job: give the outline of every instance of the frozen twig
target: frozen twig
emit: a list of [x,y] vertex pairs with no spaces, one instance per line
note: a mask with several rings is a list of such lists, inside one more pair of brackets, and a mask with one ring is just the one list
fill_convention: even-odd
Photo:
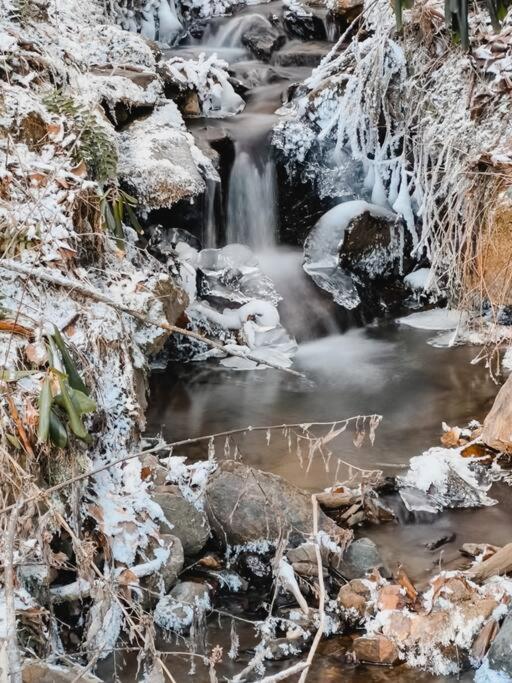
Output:
[[300,377],[305,377],[303,374],[274,362],[261,359],[240,349],[240,353],[236,352],[232,346],[229,347],[210,339],[199,333],[176,326],[169,323],[151,319],[127,306],[114,301],[108,296],[96,290],[86,286],[77,280],[53,273],[43,268],[32,268],[11,260],[0,260],[0,267],[6,270],[73,291],[82,296],[104,304],[118,311],[129,315],[145,325],[157,327],[171,333],[180,334],[197,340],[230,356],[246,358],[260,365],[264,365]]
[[[342,420],[325,422],[282,424],[254,427],[250,426],[196,437],[189,438],[169,443],[162,440],[151,448],[127,455],[59,483],[46,489],[38,489],[34,495],[28,497],[22,501],[24,504],[38,500],[44,496],[51,495],[72,485],[125,462],[153,453],[166,450],[170,451],[174,448],[226,436],[248,432],[267,431],[279,429],[300,428],[307,434],[312,426],[329,426],[333,427],[341,423],[348,423],[355,420],[370,418],[376,416],[356,416]],[[0,515],[5,514],[14,509],[15,503],[0,509]]]
[[6,630],[7,652],[9,675],[8,677],[9,683],[22,683],[22,672],[20,652],[18,648],[16,619],[14,577],[14,547],[18,517],[24,502],[18,502],[12,510],[9,521],[5,540],[4,583],[6,611]]

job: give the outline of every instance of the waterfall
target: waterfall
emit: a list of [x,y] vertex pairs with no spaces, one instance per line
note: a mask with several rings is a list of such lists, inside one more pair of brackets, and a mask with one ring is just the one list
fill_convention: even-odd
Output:
[[217,240],[216,203],[216,199],[219,185],[217,181],[210,179],[206,179],[206,190],[205,194],[203,216],[204,216],[202,238],[202,242],[203,248],[217,248]]
[[240,149],[238,143],[235,148],[236,155],[229,181],[227,215],[227,243],[242,243],[257,251],[274,245],[278,220],[277,215],[277,193],[275,165],[268,152],[261,158],[257,157],[254,149]]

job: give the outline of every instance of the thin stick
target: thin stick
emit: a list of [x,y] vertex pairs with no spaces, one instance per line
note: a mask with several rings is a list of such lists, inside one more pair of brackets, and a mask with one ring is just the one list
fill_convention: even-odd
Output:
[[22,674],[21,659],[18,647],[15,604],[14,575],[14,545],[16,533],[16,528],[19,514],[23,505],[22,501],[16,504],[13,509],[10,516],[5,543],[5,557],[4,580],[5,590],[7,646],[7,653],[9,673],[9,683],[22,683]]
[[307,662],[300,662],[282,671],[272,675],[266,677],[260,680],[259,683],[276,683],[285,679],[293,675],[301,672],[308,666]]
[[325,615],[324,606],[325,608],[325,588],[323,576],[323,569],[318,532],[318,503],[316,493],[311,496],[313,511],[313,530],[315,541],[315,551],[317,562],[317,566],[319,589],[319,625],[305,664],[305,667],[299,679],[299,683],[305,683],[312,662],[324,631]]
[[0,267],[6,270],[38,280],[76,292],[80,295],[102,303],[121,312],[129,315],[145,325],[156,327],[163,329],[171,333],[175,333],[195,339],[230,356],[246,358],[260,365],[264,365],[290,374],[304,379],[304,374],[268,360],[263,360],[252,354],[240,351],[239,353],[229,347],[208,338],[196,332],[190,331],[172,324],[151,319],[128,307],[113,301],[109,297],[74,280],[50,272],[41,268],[30,268],[11,260],[0,260]]
[[[119,458],[101,466],[76,476],[44,490],[40,490],[35,494],[23,500],[22,503],[25,504],[37,500],[43,496],[50,495],[63,489],[77,482],[88,478],[117,465],[145,455],[164,450],[170,450],[182,446],[207,440],[239,433],[263,431],[296,427],[305,427],[305,423],[296,423],[294,424],[284,424],[255,427],[250,426],[203,436],[194,437],[170,443],[162,441],[153,447],[145,450],[141,451]],[[307,423],[309,427],[314,426],[323,426],[336,425],[342,422],[347,422],[358,418],[355,417],[337,421],[312,423]],[[17,503],[8,506],[0,510],[0,515],[5,514],[13,510]]]

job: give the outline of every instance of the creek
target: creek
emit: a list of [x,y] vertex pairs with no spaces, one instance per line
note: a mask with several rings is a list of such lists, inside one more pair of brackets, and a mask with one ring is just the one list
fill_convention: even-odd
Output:
[[[312,71],[307,59],[280,59],[277,52],[270,64],[254,59],[241,42],[247,29],[269,25],[268,16],[280,9],[280,2],[266,5],[247,7],[234,16],[212,19],[201,39],[193,39],[169,52],[183,56],[215,52],[229,63],[234,74],[250,88],[244,96],[248,104],[240,115],[220,120],[194,119],[188,126],[198,139],[211,137],[211,131],[224,130],[233,143],[234,155],[228,176],[219,187],[211,183],[204,206],[203,247],[218,247],[228,243],[242,243],[254,249],[263,271],[270,276],[283,299],[279,306],[282,324],[300,343],[294,367],[307,375],[306,381],[271,370],[232,371],[209,362],[187,364],[170,363],[166,369],[152,372],[147,431],[170,441],[250,426],[337,420],[352,416],[375,413],[384,416],[374,443],[356,448],[349,433],[337,439],[329,465],[316,458],[308,470],[278,432],[267,445],[263,434],[247,432],[234,439],[244,463],[279,474],[301,488],[316,492],[343,479],[347,472],[340,460],[365,469],[382,469],[387,476],[402,472],[410,458],[439,443],[442,422],[464,426],[470,419],[483,419],[496,394],[496,387],[483,365],[470,365],[477,351],[469,347],[437,348],[427,343],[434,333],[408,328],[388,319],[357,328],[311,281],[302,269],[302,249],[278,244],[280,192],[270,142],[271,131],[279,117],[275,114],[289,85],[304,79]],[[365,527],[355,533],[373,538],[390,569],[403,562],[410,577],[421,585],[436,567],[455,568],[460,560],[458,549],[464,542],[485,542],[501,545],[508,542],[512,511],[505,489],[495,485],[491,494],[501,502],[490,508],[445,511],[437,515],[409,513],[394,497],[387,501],[396,513],[398,522]],[[344,637],[324,642],[308,677],[309,681],[452,681],[402,668],[354,667],[344,661],[344,652],[351,647]],[[218,643],[229,651],[230,618],[215,615],[208,620],[207,637],[210,648]],[[253,620],[251,599],[228,597],[221,609],[244,619]],[[250,623],[237,623],[241,651],[256,644]],[[426,549],[425,543],[454,531],[457,539],[434,553]],[[189,661],[173,659],[173,673],[179,682],[188,677]],[[289,41],[279,52],[304,51],[318,50],[318,45]],[[195,460],[206,457],[206,446],[195,444],[179,452]],[[228,678],[241,669],[226,658],[217,671]],[[191,681],[210,681],[207,669],[199,664]],[[266,673],[275,673],[287,663],[270,664]],[[172,643],[168,650],[187,649],[183,642]],[[323,15],[328,38],[334,39],[333,30]]]

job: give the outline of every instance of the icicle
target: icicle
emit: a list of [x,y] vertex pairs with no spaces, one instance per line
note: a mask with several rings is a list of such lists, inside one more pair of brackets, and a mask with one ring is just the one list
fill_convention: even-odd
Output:
[[231,644],[230,649],[228,652],[228,657],[233,660],[237,658],[239,650],[239,637],[235,629],[235,622],[233,619],[231,622],[231,634],[230,632],[231,640]]
[[375,175],[374,162],[368,159],[366,163],[367,167],[365,178],[363,184],[365,189],[370,190],[374,187]]
[[266,434],[266,441],[268,447],[270,445],[271,435],[271,430],[269,429],[267,429]]
[[379,170],[376,164],[374,167],[374,181],[371,198],[372,203],[376,204],[380,206],[387,206],[387,199],[385,190],[382,178]]
[[408,188],[407,175],[404,164],[402,164],[400,189],[396,200],[393,205],[393,209],[404,218],[405,222],[413,240],[413,247],[416,247],[418,243],[418,237],[415,228],[415,222],[414,215],[412,210],[411,201]]
[[224,456],[226,459],[230,459],[231,452],[230,445],[230,439],[228,435],[225,440],[224,447]]
[[208,447],[208,460],[211,461],[215,459],[215,449],[214,438],[213,436],[209,438]]
[[181,24],[176,15],[176,11],[172,8],[167,0],[161,0],[158,12],[159,26],[158,37],[159,41],[171,45],[183,30],[182,24]]

